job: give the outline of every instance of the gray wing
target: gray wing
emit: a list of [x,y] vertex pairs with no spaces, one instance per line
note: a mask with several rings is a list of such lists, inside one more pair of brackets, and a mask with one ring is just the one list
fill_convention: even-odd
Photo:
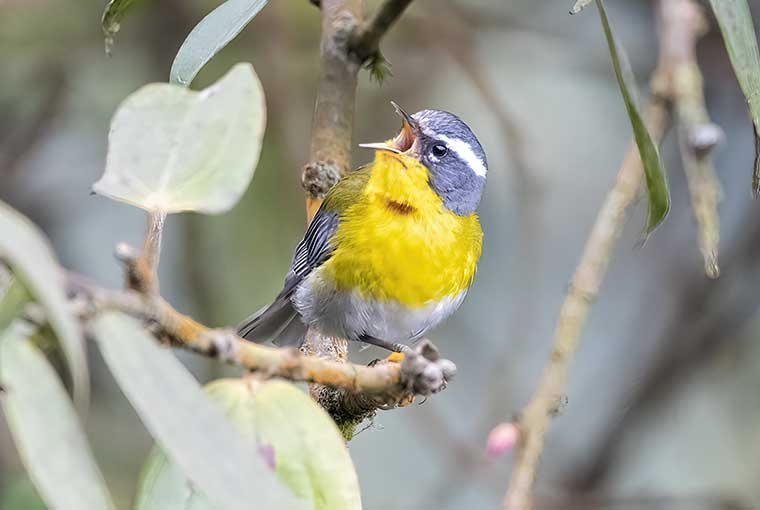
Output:
[[282,290],[271,305],[247,318],[238,328],[238,334],[242,337],[255,342],[262,342],[272,339],[283,345],[301,345],[306,329],[292,303],[291,298],[301,282],[316,268],[329,259],[332,252],[330,241],[337,228],[339,220],[336,213],[320,209],[311,222],[303,238],[297,246]]

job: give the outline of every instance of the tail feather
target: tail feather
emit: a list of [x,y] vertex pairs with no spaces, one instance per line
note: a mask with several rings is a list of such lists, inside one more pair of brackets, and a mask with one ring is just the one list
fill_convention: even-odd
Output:
[[274,338],[274,343],[282,347],[294,347],[299,348],[303,344],[307,329],[306,325],[296,313],[290,321]]
[[275,339],[294,319],[300,321],[294,308],[288,296],[280,296],[270,305],[252,315],[243,321],[238,327],[238,334],[242,337],[254,342],[261,343]]

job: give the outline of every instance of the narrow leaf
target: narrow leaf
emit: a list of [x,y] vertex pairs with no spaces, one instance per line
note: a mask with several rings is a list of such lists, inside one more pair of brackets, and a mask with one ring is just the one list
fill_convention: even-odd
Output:
[[101,24],[105,39],[105,48],[106,54],[110,55],[116,33],[120,30],[121,21],[126,13],[134,5],[134,0],[109,0],[104,10],[102,17]]
[[250,183],[260,154],[265,123],[265,106],[263,90],[251,64],[237,64],[216,84],[200,92],[194,92],[179,86],[167,84],[149,84],[129,96],[120,106],[111,123],[105,174],[92,188],[99,194],[149,210],[162,210],[168,213],[194,211],[212,214],[225,212],[235,205]]
[[94,331],[103,357],[123,391],[153,436],[194,485],[225,510],[249,510],[255,501],[256,508],[279,510],[297,508],[296,500],[277,479],[253,446],[240,435],[224,416],[221,410],[206,397],[193,377],[168,349],[158,346],[153,338],[145,332],[140,322],[122,314],[112,312],[101,315],[94,322]]
[[632,127],[635,139],[642,161],[648,197],[648,217],[644,235],[650,234],[666,217],[670,207],[670,198],[664,169],[656,145],[654,144],[636,104],[637,90],[633,75],[623,48],[616,43],[604,6],[603,0],[596,1],[609,50],[615,74]]
[[752,190],[756,198],[760,192],[760,52],[749,7],[746,0],[709,0],[718,21],[727,51],[736,76],[742,90],[747,100],[753,124],[755,137],[755,156],[753,172]]
[[201,20],[199,24],[195,26],[181,46],[174,60],[170,73],[170,82],[188,87],[203,66],[241,32],[245,27],[266,5],[268,0],[227,0]]
[[[313,510],[361,510],[361,502],[357,476],[343,438],[335,424],[325,411],[293,384],[280,381],[261,382],[248,379],[223,379],[211,383],[205,387],[206,392],[221,408],[238,430],[264,455],[281,480],[305,503],[304,507]],[[182,476],[179,470],[160,449],[154,449],[146,464],[135,510],[220,510]]]
[[44,356],[26,337],[28,332],[22,323],[16,322],[0,338],[0,378],[4,389],[0,401],[18,450],[32,480],[49,507],[62,510],[105,510],[115,508],[94,460],[75,411],[56,373]]
[[52,249],[44,235],[30,220],[0,201],[0,258],[5,261],[22,284],[45,310],[48,322],[55,333],[71,373],[74,396],[80,408],[89,400],[89,381],[84,342],[78,322],[71,313],[63,288],[63,276]]

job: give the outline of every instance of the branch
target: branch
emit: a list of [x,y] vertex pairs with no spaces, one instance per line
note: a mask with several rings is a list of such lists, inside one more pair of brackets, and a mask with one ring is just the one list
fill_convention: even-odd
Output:
[[360,23],[360,0],[322,0],[321,5],[322,20],[321,53],[321,75],[318,87],[312,130],[310,154],[310,162],[305,165],[302,176],[302,183],[307,192],[306,207],[308,220],[312,219],[324,196],[335,183],[350,170],[351,143],[358,71],[361,64],[349,53],[349,40]]
[[380,40],[411,3],[413,0],[385,0],[383,4],[379,7],[371,19],[355,32],[352,40],[351,47],[352,51],[362,63],[372,58],[378,53]]
[[[427,395],[440,391],[454,374],[451,362],[441,359],[430,342],[421,342],[414,355],[407,356],[401,363],[387,361],[368,366],[349,364],[307,355],[291,348],[277,348],[255,344],[239,337],[229,330],[211,329],[176,310],[159,295],[151,295],[132,290],[115,291],[102,288],[80,275],[69,273],[68,278],[69,293],[74,302],[85,302],[86,306],[80,313],[86,321],[103,310],[117,310],[146,321],[157,336],[177,345],[206,356],[262,373],[267,376],[319,384],[347,390],[354,394],[361,394],[364,401],[373,403],[374,407],[389,408],[402,404],[417,395]],[[131,259],[130,265],[137,261]]]
[[[554,336],[554,346],[538,388],[519,418],[520,438],[508,490],[504,500],[504,508],[510,510],[529,510],[532,505],[532,490],[550,416],[555,413],[561,399],[569,365],[577,346],[580,333],[606,273],[612,251],[625,220],[625,211],[637,194],[642,179],[642,165],[637,149],[633,145],[625,157],[614,185],[599,212],[570,285],[568,294],[561,308]],[[693,55],[696,41],[702,26],[694,22],[694,5],[691,0],[661,0],[662,9],[677,3],[681,5],[664,16],[660,13],[660,57],[651,81],[652,94],[646,109],[647,126],[655,143],[659,143],[669,123],[670,115],[670,102],[673,98],[673,72],[676,67],[676,56]]]

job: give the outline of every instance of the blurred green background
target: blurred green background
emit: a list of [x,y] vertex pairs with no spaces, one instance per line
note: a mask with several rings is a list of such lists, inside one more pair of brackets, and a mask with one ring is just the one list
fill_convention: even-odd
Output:
[[[394,74],[382,85],[371,83],[363,72],[357,104],[356,142],[384,140],[399,127],[389,99],[412,111],[430,107],[451,110],[465,119],[481,140],[489,157],[489,181],[480,211],[485,232],[484,254],[476,282],[460,312],[430,336],[459,369],[458,379],[443,393],[406,409],[381,413],[350,445],[367,509],[496,509],[505,491],[511,457],[489,462],[483,455],[486,434],[496,423],[511,418],[530,397],[547,357],[559,306],[593,220],[630,141],[630,127],[614,79],[596,12],[568,17],[571,0],[417,0],[382,44]],[[667,136],[662,149],[672,191],[672,214],[643,248],[635,248],[647,212],[644,200],[635,207],[583,336],[567,390],[568,402],[550,430],[538,480],[538,508],[760,509],[760,291],[760,206],[751,200],[752,128],[713,19],[710,31],[698,46],[710,113],[727,134],[715,157],[722,188],[721,279],[709,282],[703,275],[695,224],[674,135]],[[0,0],[0,198],[30,216],[51,238],[64,265],[118,287],[122,278],[111,254],[117,241],[139,242],[145,226],[142,211],[88,194],[103,169],[110,116],[123,98],[147,82],[166,81],[173,56],[189,30],[219,2],[208,0],[145,0],[125,21],[110,58],[103,53],[100,0]],[[308,156],[311,117],[318,73],[319,13],[307,0],[272,1],[247,29],[200,73],[194,89],[212,82],[238,61],[253,62],[267,92],[268,124],[262,157],[249,192],[231,213],[221,216],[180,215],[169,218],[160,270],[163,294],[180,309],[213,326],[234,325],[277,293],[306,219],[299,173]],[[102,364],[96,349],[90,349],[94,394],[87,430],[107,481],[122,509],[131,503],[141,465],[151,446],[151,439]],[[610,0],[607,7],[643,88],[655,64],[657,48],[653,1]],[[0,419],[0,510],[39,509],[4,424]],[[184,351],[180,356],[203,381],[230,371]],[[379,355],[375,350],[353,352],[354,359],[365,362]],[[371,154],[357,149],[354,163],[364,163]],[[760,0],[750,5],[760,17]]]

